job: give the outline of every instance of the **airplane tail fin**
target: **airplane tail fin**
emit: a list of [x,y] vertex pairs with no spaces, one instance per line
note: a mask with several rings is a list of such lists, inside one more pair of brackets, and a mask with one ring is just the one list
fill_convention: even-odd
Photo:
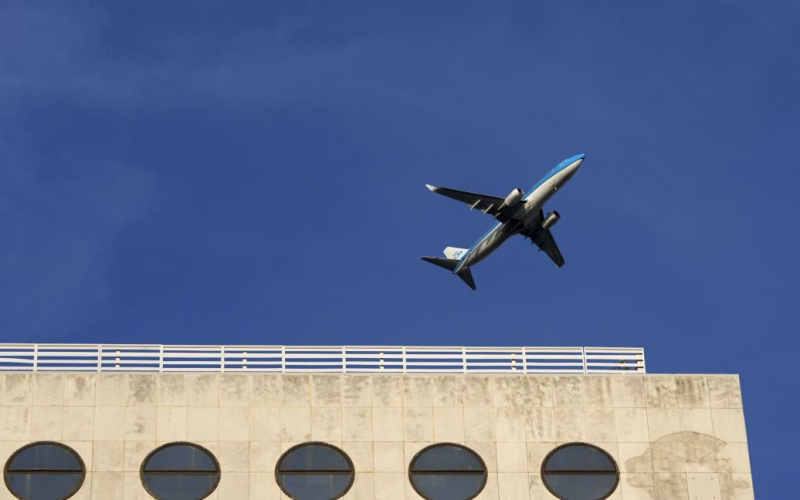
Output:
[[[447,258],[427,257],[422,257],[423,260],[453,272],[459,264],[459,260]],[[476,290],[476,285],[470,269],[468,268],[456,274],[459,278],[463,280],[472,290]]]
[[444,249],[444,255],[449,259],[453,259],[459,261],[463,258],[463,256],[467,253],[468,249],[466,249],[455,247],[448,247]]

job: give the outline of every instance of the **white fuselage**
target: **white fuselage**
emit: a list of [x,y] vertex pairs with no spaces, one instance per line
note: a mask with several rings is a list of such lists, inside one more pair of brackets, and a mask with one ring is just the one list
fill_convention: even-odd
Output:
[[544,177],[521,199],[511,217],[507,222],[498,222],[468,250],[454,271],[456,274],[478,263],[487,257],[504,243],[510,237],[526,229],[531,229],[530,224],[541,224],[540,211],[548,200],[567,183],[580,167],[583,161],[583,155],[579,155],[563,162],[553,169]]

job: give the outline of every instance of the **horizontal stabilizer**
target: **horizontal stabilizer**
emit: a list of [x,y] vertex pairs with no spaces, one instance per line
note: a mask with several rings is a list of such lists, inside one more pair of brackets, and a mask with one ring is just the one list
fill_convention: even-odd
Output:
[[445,258],[430,257],[422,257],[422,260],[433,264],[446,269],[450,271],[454,271],[457,266],[459,262],[458,260]]
[[476,290],[476,285],[473,277],[471,271],[468,267],[467,269],[458,273],[457,276],[463,280],[472,290]]
[[[441,258],[433,257],[428,257],[426,256],[421,258],[423,260],[453,272],[461,261],[454,259]],[[470,269],[468,268],[455,274],[461,279],[473,290],[476,290],[476,285]]]

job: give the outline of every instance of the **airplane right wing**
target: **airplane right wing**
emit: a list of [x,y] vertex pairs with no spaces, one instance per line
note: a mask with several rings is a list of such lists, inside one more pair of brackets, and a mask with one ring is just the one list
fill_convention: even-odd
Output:
[[496,217],[500,214],[499,210],[502,206],[504,202],[504,198],[457,190],[448,188],[425,185],[429,190],[433,192],[464,203],[470,205],[472,209],[478,209],[485,213]]

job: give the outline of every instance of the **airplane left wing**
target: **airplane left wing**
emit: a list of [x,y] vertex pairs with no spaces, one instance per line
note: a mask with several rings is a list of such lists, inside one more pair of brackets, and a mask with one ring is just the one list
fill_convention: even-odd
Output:
[[468,205],[473,209],[478,209],[488,215],[496,216],[500,214],[499,209],[503,206],[504,198],[481,194],[441,187],[426,185],[429,190],[433,192],[464,203]]
[[533,243],[537,245],[540,250],[545,252],[556,265],[560,268],[566,263],[560,251],[550,230],[540,228],[543,221],[543,214],[541,211],[538,220],[534,226],[538,230],[523,231],[519,234],[531,239]]
[[532,239],[535,244],[550,257],[553,262],[560,268],[566,263],[549,229],[544,230],[540,230]]

